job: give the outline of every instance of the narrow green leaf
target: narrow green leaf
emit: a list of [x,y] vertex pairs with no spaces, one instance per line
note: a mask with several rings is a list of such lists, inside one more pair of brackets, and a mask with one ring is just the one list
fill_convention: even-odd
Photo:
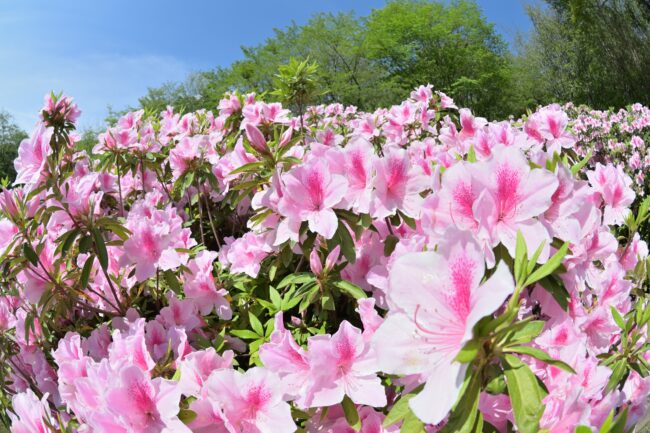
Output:
[[179,282],[175,274],[172,270],[168,270],[164,271],[163,276],[165,280],[171,289],[171,290],[177,294],[180,294],[182,290]]
[[565,311],[567,311],[570,298],[569,294],[565,287],[558,280],[555,276],[549,275],[538,282],[544,289],[550,293],[561,308]]
[[504,372],[506,379],[507,387],[514,413],[515,423],[519,431],[523,433],[537,433],[539,429],[539,421],[544,411],[544,405],[541,403],[545,393],[539,384],[537,378],[527,365],[515,356],[507,354],[503,357],[504,363]]
[[571,167],[571,172],[574,177],[576,175],[584,168],[591,158],[592,154],[591,149],[588,153],[582,160],[575,164]]
[[520,322],[516,322],[507,329],[506,343],[509,345],[516,344],[523,344],[531,341],[541,333],[545,325],[545,321],[537,320],[536,321]]
[[526,276],[523,271],[528,268],[527,257],[527,247],[526,242],[520,230],[518,230],[516,237],[515,259],[514,270],[515,276],[515,280],[520,284]]
[[526,270],[526,274],[529,275],[533,270],[541,253],[543,250],[546,243],[546,239],[545,241],[544,239],[528,262],[528,264]]
[[270,299],[273,304],[278,310],[281,309],[282,303],[282,299],[280,295],[276,289],[271,286],[269,286],[269,293]]
[[348,229],[340,220],[335,236],[340,240],[341,251],[343,255],[350,263],[354,263],[356,260],[356,253],[355,244],[353,239]]
[[94,256],[90,255],[87,259],[84,265],[81,273],[80,282],[81,288],[84,289],[88,286],[89,278],[92,267],[94,260]]
[[618,311],[614,306],[610,307],[613,318],[616,324],[623,330],[627,329],[626,328],[625,322],[623,318]]
[[346,280],[337,281],[334,285],[338,288],[344,293],[356,299],[362,299],[367,298],[365,291],[356,285]]
[[358,432],[361,428],[361,422],[356,406],[346,394],[342,402],[342,406],[346,420],[348,423],[348,425]]
[[25,256],[30,262],[33,266],[37,266],[38,264],[38,256],[31,246],[27,243],[23,243],[23,252]]
[[92,229],[93,238],[95,243],[97,256],[99,260],[100,264],[105,271],[108,267],[108,255],[105,243],[102,234],[96,229]]
[[575,370],[570,366],[561,360],[557,360],[553,358],[545,352],[543,350],[527,346],[516,346],[514,347],[503,348],[504,352],[513,352],[530,356],[539,360],[545,363],[559,368],[570,373],[575,374]]
[[264,331],[263,326],[257,317],[249,311],[248,315],[249,317],[249,321],[252,328],[259,336],[264,336]]
[[562,263],[563,258],[564,258],[568,251],[569,243],[565,242],[548,261],[534,271],[527,279],[524,285],[527,286],[532,284],[540,280],[554,272]]
[[618,415],[611,428],[608,433],[623,433],[625,430],[626,425],[627,421],[629,406],[627,406],[623,411],[623,412]]
[[231,330],[230,333],[231,334],[237,337],[244,339],[251,340],[255,340],[260,338],[260,335],[259,335],[254,332],[250,330]]

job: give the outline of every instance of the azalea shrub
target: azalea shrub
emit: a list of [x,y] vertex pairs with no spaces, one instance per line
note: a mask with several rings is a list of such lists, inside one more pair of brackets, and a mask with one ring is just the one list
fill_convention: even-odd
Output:
[[214,112],[177,113],[170,107],[162,113],[129,112],[100,135],[90,155],[79,148],[75,125],[81,112],[68,96],[47,95],[37,128],[20,144],[15,185],[0,194],[0,376],[2,421],[11,432],[147,433],[158,432],[234,433],[349,432],[623,432],[642,420],[650,392],[647,288],[648,247],[637,231],[649,216],[647,199],[631,209],[636,197],[628,172],[606,159],[592,166],[560,106],[545,106],[521,121],[489,122],[456,105],[448,96],[423,85],[400,105],[366,114],[337,104],[311,107],[297,117],[277,103],[266,103],[254,95],[227,94]]
[[[650,143],[650,109],[640,104],[634,104],[624,109],[603,111],[591,109],[585,106],[576,106],[568,103],[565,107],[570,120],[569,127],[574,132],[576,139],[576,151],[583,156],[590,155],[589,168],[610,164],[625,172],[631,178],[630,186],[637,193],[637,199],[631,208],[636,209],[645,197],[650,196],[650,179],[646,179],[650,174],[650,151],[647,143]],[[646,222],[638,230],[646,239],[650,238],[650,223]]]

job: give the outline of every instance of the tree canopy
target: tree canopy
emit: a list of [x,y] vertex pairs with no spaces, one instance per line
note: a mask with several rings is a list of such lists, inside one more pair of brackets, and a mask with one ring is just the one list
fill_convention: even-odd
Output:
[[27,137],[27,134],[15,124],[10,114],[4,111],[0,110],[0,181],[6,178],[11,182],[15,179],[16,173],[14,169],[13,162],[17,155],[17,151],[20,141]]
[[337,101],[367,110],[399,102],[416,85],[429,83],[455,97],[461,103],[472,107],[477,113],[490,117],[504,116],[512,110],[511,96],[507,90],[512,79],[510,54],[506,43],[482,14],[476,3],[470,0],[459,0],[449,3],[414,0],[396,0],[366,17],[358,17],[351,13],[323,13],[315,15],[304,26],[294,23],[285,29],[274,29],[274,35],[261,44],[253,47],[242,47],[243,58],[227,67],[194,74],[184,83],[171,83],[150,90],[139,102],[143,107],[159,110],[169,103],[189,110],[214,107],[225,91],[232,90],[264,92],[274,89],[274,78],[282,64],[287,64],[293,58],[308,59],[318,65],[320,81],[327,90],[317,102]]

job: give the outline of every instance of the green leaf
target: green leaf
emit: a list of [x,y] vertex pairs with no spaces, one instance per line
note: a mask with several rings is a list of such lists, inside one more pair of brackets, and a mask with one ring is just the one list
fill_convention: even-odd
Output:
[[424,423],[418,419],[412,411],[409,411],[406,415],[404,419],[403,423],[400,429],[400,433],[420,433],[424,432]]
[[536,282],[553,273],[562,263],[563,258],[564,258],[568,251],[569,243],[565,242],[548,261],[538,268],[529,276],[523,286],[528,286]]
[[92,237],[90,236],[85,236],[80,239],[79,244],[79,252],[81,253],[85,253],[91,250],[92,244]]
[[509,345],[516,344],[523,344],[531,341],[541,333],[545,325],[545,321],[537,320],[535,321],[521,322],[516,322],[507,329],[506,343]]
[[182,290],[179,282],[175,274],[172,270],[168,270],[164,271],[163,276],[165,280],[171,289],[171,290],[177,294],[180,294]]
[[93,238],[95,243],[97,256],[99,260],[101,267],[106,271],[108,267],[108,256],[106,246],[103,238],[101,234],[97,229],[92,229]]
[[605,420],[601,426],[599,433],[608,433],[611,429],[614,418],[614,410],[610,411],[610,412]]
[[181,369],[179,368],[177,368],[171,380],[176,382],[180,381],[181,375]]
[[253,340],[259,339],[261,336],[250,330],[231,330],[230,333],[231,334],[242,339]]
[[338,227],[335,235],[335,239],[338,238],[341,247],[341,251],[343,255],[350,263],[354,263],[356,259],[356,253],[355,244],[353,239],[348,229],[343,222],[339,221]]
[[39,260],[38,256],[31,246],[27,243],[23,243],[23,252],[25,256],[30,262],[33,266],[37,266]]
[[610,307],[613,318],[615,322],[622,330],[626,330],[625,322],[623,318],[618,311],[614,306]]
[[622,411],[624,412],[620,413],[614,422],[610,430],[609,429],[609,433],[623,433],[625,430],[625,428],[627,421],[629,406],[628,406]]
[[411,398],[415,396],[424,386],[420,386],[412,392],[401,396],[401,397],[393,406],[385,418],[383,422],[383,427],[389,427],[403,420],[411,410],[409,406],[409,402]]
[[507,387],[514,413],[515,423],[519,431],[523,433],[537,433],[539,429],[539,421],[544,411],[544,406],[541,402],[545,395],[544,391],[540,386],[537,378],[527,365],[523,363],[520,359],[513,355],[505,354],[504,359],[504,373],[506,377]]
[[524,270],[527,269],[528,264],[527,257],[527,246],[524,237],[519,229],[516,236],[515,261],[514,267],[515,279],[519,284],[527,275],[524,275]]
[[302,284],[314,281],[315,279],[313,274],[309,273],[299,273],[295,274],[291,274],[287,276],[278,284],[277,289],[281,289],[291,284]]
[[529,275],[533,270],[541,253],[543,250],[546,243],[546,239],[545,241],[544,239],[528,262],[528,264],[526,268],[526,274]]
[[356,285],[350,282],[345,280],[341,280],[334,283],[334,285],[338,288],[344,293],[356,299],[362,299],[367,298],[365,291]]
[[78,228],[76,228],[67,232],[56,241],[59,242],[58,248],[62,256],[65,256],[75,240],[80,231]]
[[479,341],[475,339],[472,339],[464,345],[464,346],[460,351],[454,360],[462,363],[468,363],[475,359],[480,347]]
[[612,372],[609,380],[605,389],[604,394],[608,394],[608,393],[616,388],[626,375],[628,372],[627,363],[625,359],[621,359],[616,362],[612,368]]
[[248,315],[249,317],[249,321],[252,328],[259,336],[264,336],[264,331],[263,326],[259,320],[254,314],[249,311]]
[[477,417],[479,413],[478,408],[479,399],[481,388],[481,382],[479,374],[474,374],[468,373],[465,379],[465,383],[459,394],[459,397],[453,408],[445,426],[439,433],[472,433],[476,426]]
[[384,243],[384,257],[385,255],[387,257],[391,255],[400,239],[393,235],[389,235],[385,238]]
[[282,299],[280,295],[276,289],[271,286],[269,286],[269,291],[270,299],[273,304],[278,310],[281,309],[282,303]]
[[568,291],[566,289],[558,279],[551,275],[540,280],[539,283],[544,289],[550,293],[561,308],[565,311],[567,311],[570,298]]
[[557,360],[553,358],[545,352],[543,350],[527,346],[516,346],[514,347],[503,348],[504,352],[513,352],[530,356],[539,360],[545,363],[559,368],[570,373],[575,374],[575,370],[570,366],[561,360]]
[[358,432],[361,428],[361,422],[356,406],[346,394],[342,402],[342,406],[346,420],[351,427]]
[[87,259],[84,265],[81,273],[80,282],[81,288],[84,289],[88,286],[89,278],[92,267],[94,260],[94,256],[90,255]]
[[573,176],[577,175],[579,171],[583,169],[589,161],[591,158],[592,154],[591,149],[586,156],[580,161],[572,166],[571,168],[571,172]]
[[592,429],[590,427],[582,425],[578,426],[577,425],[576,429],[574,433],[593,433]]

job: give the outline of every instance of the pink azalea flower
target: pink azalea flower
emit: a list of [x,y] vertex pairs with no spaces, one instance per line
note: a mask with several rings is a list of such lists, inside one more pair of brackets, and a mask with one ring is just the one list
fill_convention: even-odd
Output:
[[12,408],[14,413],[10,412],[8,414],[12,424],[11,429],[11,433],[48,433],[51,431],[47,424],[57,426],[56,422],[49,415],[49,409],[46,395],[40,401],[32,390],[29,389],[24,392],[16,394],[12,398]]
[[14,161],[14,165],[17,175],[14,184],[25,184],[28,190],[41,181],[44,175],[47,164],[47,158],[51,153],[50,141],[54,130],[50,127],[47,127],[41,123],[34,130],[29,138],[23,140],[20,144],[18,150],[18,158]]
[[308,222],[310,230],[323,236],[327,239],[331,239],[338,228],[338,219],[333,209],[340,204],[348,189],[348,183],[343,176],[330,173],[328,166],[322,161],[316,160],[295,168],[282,177],[285,183],[283,196],[278,205],[278,209],[283,216],[295,220]]
[[[547,260],[550,250],[551,237],[547,229],[535,218],[543,214],[552,205],[552,197],[558,186],[558,180],[552,173],[544,169],[531,169],[522,152],[517,147],[505,147],[498,150],[491,159],[473,166],[473,177],[482,190],[473,207],[473,212],[481,227],[492,239],[492,247],[500,241],[504,244],[512,257],[514,257],[517,232],[521,231],[526,241],[529,258],[543,241],[545,246],[538,260],[541,264]],[[467,205],[463,202],[461,207],[464,211]]]
[[423,200],[419,193],[430,187],[430,179],[425,176],[420,167],[411,164],[406,149],[393,149],[382,158],[375,162],[376,175],[374,181],[375,192],[370,207],[370,213],[374,218],[381,219],[394,214],[399,210],[412,217],[418,217]]
[[190,271],[184,275],[184,291],[187,298],[192,301],[203,315],[207,315],[214,309],[216,309],[217,315],[224,320],[229,320],[232,316],[230,305],[226,298],[227,292],[224,288],[217,289],[215,285],[213,274],[213,263],[217,256],[217,253],[206,251],[200,251],[194,259],[190,260],[187,266]]
[[207,394],[210,399],[219,402],[226,426],[230,432],[245,433],[293,433],[297,428],[291,416],[290,406],[282,399],[283,393],[283,387],[278,377],[264,368],[254,367],[243,373],[230,369],[221,369],[212,373],[207,382]]
[[309,359],[305,350],[297,344],[291,333],[285,327],[283,321],[283,315],[280,311],[275,318],[275,327],[269,342],[262,345],[259,349],[259,356],[265,367],[279,376],[285,385],[285,390],[288,396],[292,398],[299,398],[303,392],[306,383],[310,376],[310,370]]
[[158,379],[153,381],[139,368],[132,366],[127,366],[121,370],[117,378],[117,383],[106,395],[106,403],[115,421],[129,432],[138,433],[151,433],[165,430],[179,432],[192,432],[177,417],[179,410],[180,392],[175,382]]
[[379,378],[376,374],[378,370],[374,353],[369,345],[364,341],[361,331],[346,321],[342,321],[338,331],[333,336],[322,335],[309,338],[308,352],[312,383],[307,402],[309,407],[329,406],[341,402],[346,394],[355,404],[363,404],[376,407],[386,406],[386,398],[384,389]]
[[632,183],[632,179],[624,173],[622,166],[614,166],[610,164],[604,166],[597,162],[595,169],[586,173],[590,184],[600,195],[605,205],[603,216],[603,223],[609,225],[615,224],[619,225],[624,223],[625,219],[630,212],[629,208],[636,196],[634,192],[630,187]]
[[198,395],[212,372],[221,369],[232,367],[234,356],[234,352],[227,350],[221,355],[217,354],[214,348],[211,347],[207,349],[190,353],[181,361],[180,366],[181,374],[179,383],[179,387],[183,394],[188,395]]
[[474,325],[483,317],[493,313],[514,291],[514,282],[506,265],[500,262],[494,274],[484,284],[480,285],[485,269],[485,260],[479,246],[468,234],[455,232],[448,234],[446,243],[440,244],[437,252],[409,253],[397,259],[392,266],[387,294],[390,313],[373,337],[373,345],[376,350],[381,370],[388,373],[405,375],[420,374],[426,381],[424,389],[409,402],[415,414],[426,423],[436,424],[443,420],[455,402],[465,377],[466,365],[453,361],[465,343],[472,338]]

